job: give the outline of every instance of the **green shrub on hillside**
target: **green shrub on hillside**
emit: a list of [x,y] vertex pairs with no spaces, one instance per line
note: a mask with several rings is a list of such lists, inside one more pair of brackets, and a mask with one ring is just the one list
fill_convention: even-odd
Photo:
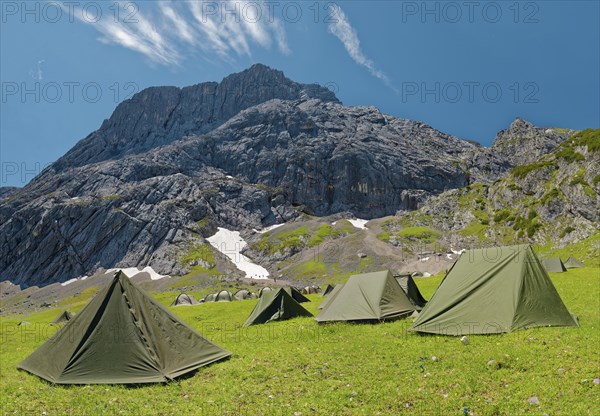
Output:
[[406,239],[410,241],[419,241],[427,243],[433,243],[440,235],[440,233],[432,230],[428,227],[418,226],[420,227],[409,227],[405,228],[398,233],[398,237]]
[[585,129],[587,130],[580,131],[575,134],[561,144],[557,153],[557,155],[565,149],[568,148],[583,147],[587,147],[588,152],[596,152],[600,151],[600,129]]
[[566,237],[565,236],[575,230],[575,228],[571,226],[567,226],[562,232],[561,231],[560,238]]
[[557,199],[561,199],[561,195],[560,191],[556,188],[552,188],[552,189],[548,191],[544,194],[540,200],[540,203],[545,205],[552,201]]
[[509,210],[505,209],[503,210],[501,210],[497,211],[493,218],[494,222],[496,223],[500,223],[504,221],[509,218],[510,214],[511,214]]
[[537,171],[543,169],[547,167],[552,167],[554,170],[556,167],[553,162],[546,160],[541,161],[530,164],[515,167],[511,172],[515,177],[520,178],[524,178],[532,172]]

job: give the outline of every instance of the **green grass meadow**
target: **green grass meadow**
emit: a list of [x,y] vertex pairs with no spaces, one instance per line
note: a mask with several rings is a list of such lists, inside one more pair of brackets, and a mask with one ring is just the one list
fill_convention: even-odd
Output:
[[[600,375],[600,268],[586,268],[550,275],[568,309],[579,317],[580,328],[535,328],[502,335],[470,336],[468,345],[463,345],[457,337],[419,335],[407,332],[411,319],[373,325],[344,323],[319,325],[310,317],[245,328],[241,327],[257,301],[252,300],[174,308],[173,312],[208,338],[234,354],[230,359],[202,368],[190,376],[170,383],[132,386],[114,385],[63,386],[51,384],[15,367],[57,329],[48,325],[60,311],[67,308],[75,312],[86,304],[78,297],[73,304],[26,316],[2,318],[0,330],[0,399],[2,415],[338,415],[522,415],[577,415],[600,414],[600,386],[592,381]],[[415,280],[425,297],[429,298],[441,280],[440,276]],[[308,295],[312,302],[303,304],[314,314],[323,298],[319,295]],[[152,294],[167,306],[175,298],[173,292]],[[21,319],[30,322],[28,326],[16,326]],[[537,396],[539,405],[527,402],[533,396]],[[497,365],[487,365],[489,360],[495,360]]]

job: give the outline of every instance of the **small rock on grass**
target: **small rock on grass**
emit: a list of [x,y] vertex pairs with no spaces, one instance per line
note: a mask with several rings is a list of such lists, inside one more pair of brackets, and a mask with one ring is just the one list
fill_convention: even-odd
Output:
[[594,377],[593,382],[595,385],[599,385],[600,383],[600,378],[595,378]]
[[468,345],[469,344],[469,340],[467,336],[464,336],[460,338],[460,342],[464,345]]
[[529,404],[539,405],[540,403],[538,398],[536,397],[538,396],[533,396],[529,398],[528,401]]
[[439,358],[435,356],[432,356],[431,359],[434,363],[435,362],[439,361]]

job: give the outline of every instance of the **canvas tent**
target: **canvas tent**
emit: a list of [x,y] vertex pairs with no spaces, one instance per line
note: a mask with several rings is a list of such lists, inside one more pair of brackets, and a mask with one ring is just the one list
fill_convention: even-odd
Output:
[[551,257],[553,258],[545,258],[541,259],[541,263],[544,268],[547,272],[566,272],[566,269],[560,258],[556,257]]
[[232,295],[229,291],[225,290],[221,290],[223,291],[218,292],[215,297],[215,302],[229,302],[235,299],[233,297]]
[[304,294],[315,294],[319,292],[320,288],[316,286],[312,285],[314,286],[307,286],[301,289],[301,293]]
[[342,321],[382,321],[410,315],[416,309],[389,271],[381,271],[365,274],[353,275],[335,296],[333,300],[322,310],[316,318],[317,322]]
[[334,288],[334,286],[330,284],[327,284],[327,285],[323,291],[322,294],[322,296],[325,296],[329,294]]
[[172,303],[171,306],[188,306],[197,305],[200,303],[192,296],[185,293],[180,293],[175,299]]
[[164,382],[229,356],[231,353],[208,341],[192,328],[175,316],[166,308],[129,280],[120,270],[108,285],[100,292],[72,319],[21,363],[18,367],[53,383],[62,384],[120,384]]
[[574,257],[569,257],[564,263],[565,268],[569,269],[572,268],[578,268],[585,267],[585,265],[576,258]]
[[419,290],[416,284],[410,274],[401,274],[394,277],[410,300],[415,306],[417,310],[421,310],[425,306],[426,302]]
[[234,294],[234,299],[239,300],[244,300],[257,298],[256,294],[244,289],[240,290]]
[[283,289],[279,289],[275,291],[268,291],[263,293],[255,307],[244,324],[244,327],[257,324],[261,324],[279,320],[285,320],[300,316],[314,316],[295,300]]
[[578,326],[577,320],[568,311],[546,272],[529,245],[512,246],[470,250],[463,253],[448,273],[411,327],[411,331],[450,335],[502,333],[524,328],[544,326]]
[[269,292],[273,291],[273,289],[269,287],[264,287],[260,289],[258,293],[258,297],[260,298],[265,294]]
[[305,296],[297,289],[293,287],[285,287],[284,290],[290,295],[299,303],[310,302],[310,300]]
[[73,314],[67,311],[62,311],[51,323],[51,325],[54,325],[63,324],[67,322],[73,318]]
[[205,302],[215,302],[216,300],[216,294],[209,294],[205,296],[204,301]]
[[337,284],[321,303],[318,307],[320,309],[324,309],[336,296],[342,288],[345,285],[340,283],[341,284]]

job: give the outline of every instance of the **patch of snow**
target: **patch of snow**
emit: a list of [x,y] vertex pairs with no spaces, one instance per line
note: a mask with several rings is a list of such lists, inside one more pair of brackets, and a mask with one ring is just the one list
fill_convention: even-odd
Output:
[[366,229],[367,228],[365,225],[368,221],[369,220],[359,219],[349,219],[348,221],[356,228],[362,229]]
[[231,179],[233,179],[233,176],[229,175],[226,175],[226,178]]
[[72,197],[71,200],[77,200],[81,197],[75,196],[77,197]]
[[[265,279],[269,276],[269,272],[261,266],[254,263],[247,257],[241,254],[241,250],[248,244],[240,237],[240,231],[233,231],[219,227],[217,233],[206,240],[217,250],[228,257],[238,269],[245,273],[246,277],[256,279]],[[271,228],[276,226],[271,226]]]
[[168,275],[162,275],[155,271],[152,267],[148,266],[147,266],[141,271],[148,273],[150,276],[151,280],[158,280],[164,278],[170,278],[170,276]]
[[284,225],[286,224],[284,223],[282,224],[277,224],[264,228],[260,230],[253,229],[254,232],[261,234],[271,231]]
[[130,278],[141,272],[137,267],[131,267],[129,268],[115,268],[109,269],[108,268],[107,273],[114,273],[119,271],[119,270],[123,272],[126,276]]
[[429,257],[425,257],[420,259],[421,262],[425,262],[429,260],[431,258]]
[[78,280],[77,278],[73,278],[61,283],[61,286],[66,286],[77,281]]
[[88,278],[90,276],[85,275],[81,277],[80,280],[84,280]]
[[446,254],[446,255],[449,260],[453,260],[452,255],[450,254]]
[[147,272],[150,276],[151,280],[158,280],[164,278],[170,278],[170,275],[162,275],[153,270],[152,266],[147,266],[141,270],[136,267],[124,268],[115,268],[107,270],[107,273],[113,273],[121,270],[127,277],[131,278],[140,273]]
[[462,249],[457,251],[451,248],[452,253],[458,255],[459,255],[466,251],[466,249]]

